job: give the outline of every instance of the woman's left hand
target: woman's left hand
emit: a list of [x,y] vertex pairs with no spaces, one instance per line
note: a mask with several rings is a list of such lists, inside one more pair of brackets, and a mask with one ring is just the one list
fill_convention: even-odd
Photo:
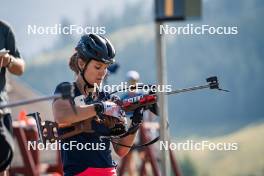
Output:
[[113,128],[116,124],[120,124],[125,125],[127,124],[127,119],[125,117],[121,117],[117,119],[117,118],[109,116],[107,117],[103,120],[103,124],[107,127],[109,128]]

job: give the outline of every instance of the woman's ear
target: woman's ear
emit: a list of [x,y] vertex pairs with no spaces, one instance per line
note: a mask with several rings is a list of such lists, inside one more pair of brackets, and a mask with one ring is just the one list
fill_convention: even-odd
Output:
[[77,63],[79,68],[82,70],[84,69],[85,63],[82,59],[78,59]]

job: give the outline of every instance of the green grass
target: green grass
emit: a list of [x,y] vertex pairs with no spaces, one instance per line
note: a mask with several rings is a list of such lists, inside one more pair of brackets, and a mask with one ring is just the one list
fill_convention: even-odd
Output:
[[193,166],[196,171],[196,175],[203,176],[264,176],[264,123],[260,124],[252,125],[242,129],[237,132],[227,135],[219,137],[207,139],[191,139],[197,142],[203,140],[207,140],[213,143],[223,142],[228,143],[238,143],[238,150],[234,151],[212,151],[208,150],[200,151],[175,151],[176,157],[179,159],[180,163],[184,163],[187,159],[189,163]]

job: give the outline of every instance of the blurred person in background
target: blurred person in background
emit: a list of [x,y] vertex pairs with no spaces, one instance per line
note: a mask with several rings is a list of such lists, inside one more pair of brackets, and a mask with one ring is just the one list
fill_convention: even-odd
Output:
[[[6,91],[7,81],[7,72],[11,73],[11,74],[19,76],[23,74],[25,65],[24,61],[21,57],[18,49],[16,43],[15,36],[10,26],[6,23],[0,20],[0,104],[6,104],[8,100],[7,89]],[[0,176],[7,174],[6,170],[12,161],[13,155],[12,142],[13,144],[12,133],[12,122],[10,110],[6,108],[1,110],[0,119],[0,150],[1,148],[0,157]]]

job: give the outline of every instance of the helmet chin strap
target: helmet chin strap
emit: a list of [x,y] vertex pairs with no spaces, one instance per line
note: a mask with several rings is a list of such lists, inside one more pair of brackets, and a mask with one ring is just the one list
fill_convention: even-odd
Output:
[[86,89],[94,88],[94,85],[91,84],[86,80],[85,75],[84,75],[88,65],[90,61],[89,59],[85,64],[84,68],[81,70],[81,69],[78,64],[78,68],[81,74],[83,81],[84,79],[85,84],[83,88],[85,93],[88,93],[86,91],[88,90]]

